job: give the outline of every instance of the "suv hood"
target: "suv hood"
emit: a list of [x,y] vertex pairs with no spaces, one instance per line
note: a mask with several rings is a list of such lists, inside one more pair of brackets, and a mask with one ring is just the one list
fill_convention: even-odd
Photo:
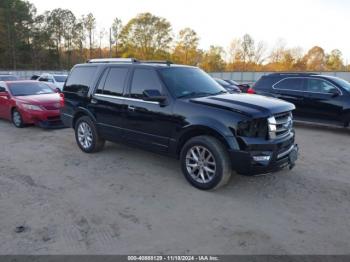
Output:
[[212,96],[208,97],[196,98],[190,100],[190,102],[200,104],[232,111],[245,115],[252,118],[262,118],[269,117],[276,114],[294,110],[295,106],[292,104],[279,99],[266,97],[258,95],[246,94],[223,94],[225,95]]

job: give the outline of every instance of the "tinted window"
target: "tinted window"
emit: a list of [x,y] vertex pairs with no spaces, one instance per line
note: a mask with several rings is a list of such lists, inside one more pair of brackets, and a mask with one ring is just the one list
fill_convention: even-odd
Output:
[[54,82],[52,80],[50,81],[51,80],[47,77],[42,77],[38,79],[40,80],[38,81],[45,82]]
[[128,70],[127,68],[111,68],[106,79],[103,91],[103,94],[107,95],[118,96],[122,96],[123,92],[124,85],[126,78]]
[[169,89],[175,96],[179,98],[183,97],[212,95],[217,94],[221,92],[226,92],[224,88],[219,85],[214,79],[207,74],[198,68],[182,67],[176,68],[165,68],[160,70],[162,78],[166,85]]
[[345,89],[349,92],[350,92],[350,83],[347,81],[343,79],[336,77],[332,77],[331,79],[339,85]]
[[108,70],[105,70],[102,76],[99,81],[96,92],[98,94],[103,94],[103,90],[106,80],[108,74]]
[[274,85],[274,88],[279,89],[291,90],[302,91],[303,89],[303,79],[301,78],[287,78],[283,80]]
[[162,92],[161,84],[158,77],[156,72],[154,70],[148,69],[136,69],[133,76],[132,85],[130,95],[133,98],[143,99],[143,91],[146,90],[158,90]]
[[335,86],[328,82],[324,80],[318,79],[308,79],[307,91],[311,92],[322,93],[329,93],[333,88],[334,90]]
[[10,92],[13,96],[23,96],[36,95],[47,94],[51,94],[56,93],[46,84],[38,82],[30,83],[19,82],[17,83],[9,83],[8,85]]
[[68,78],[67,82],[64,88],[64,91],[72,92],[76,93],[77,92],[88,92],[90,86],[97,68],[95,67],[75,67]]
[[67,76],[63,75],[54,75],[54,78],[56,82],[61,82],[61,83],[66,81]]
[[262,76],[253,86],[254,89],[257,90],[267,90],[271,89],[271,88],[273,84],[281,80],[278,78],[267,76]]

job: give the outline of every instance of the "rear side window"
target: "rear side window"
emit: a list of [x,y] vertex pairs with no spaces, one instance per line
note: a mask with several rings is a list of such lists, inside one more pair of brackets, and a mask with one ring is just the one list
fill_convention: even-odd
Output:
[[128,70],[127,68],[111,68],[106,79],[104,87],[102,93],[106,95],[118,96],[122,96],[123,94],[124,84],[127,76]]
[[271,89],[272,86],[275,81],[276,83],[275,78],[263,76],[254,84],[253,88],[256,90],[267,90]]
[[154,70],[150,69],[135,69],[133,77],[130,95],[132,98],[141,99],[143,98],[143,92],[146,90],[158,90],[162,93],[162,87],[157,74]]
[[275,89],[288,90],[303,91],[303,79],[301,78],[287,78],[282,80],[276,84],[274,86]]
[[76,93],[78,92],[87,93],[88,91],[95,74],[97,67],[76,67],[71,73],[64,88],[64,91]]

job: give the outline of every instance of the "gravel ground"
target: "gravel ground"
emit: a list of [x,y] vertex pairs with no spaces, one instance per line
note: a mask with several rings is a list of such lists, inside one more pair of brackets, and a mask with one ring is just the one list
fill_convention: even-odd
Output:
[[185,180],[180,170],[178,161],[122,145],[107,143],[104,152],[91,155],[82,153],[75,144],[73,130],[69,129],[47,131],[34,127],[16,129],[8,122],[0,121],[0,254],[350,254],[350,144],[349,133],[297,127],[297,139],[301,149],[301,155],[296,167],[291,171],[285,170],[271,175],[255,177],[233,176],[228,186],[216,192],[202,192],[191,187]]

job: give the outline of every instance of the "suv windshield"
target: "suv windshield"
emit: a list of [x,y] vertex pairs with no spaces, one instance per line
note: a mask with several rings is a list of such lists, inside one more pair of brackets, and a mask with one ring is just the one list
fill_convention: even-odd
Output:
[[65,75],[54,75],[54,78],[56,82],[65,82],[67,78],[67,76]]
[[332,77],[331,79],[339,85],[349,92],[350,92],[350,83],[345,80],[342,79],[337,77]]
[[43,83],[37,82],[39,83],[24,83],[18,82],[16,83],[9,83],[8,85],[10,93],[14,96],[25,96],[36,95],[47,94],[51,94],[56,93],[49,86]]
[[226,93],[225,89],[217,83],[207,74],[198,68],[182,67],[176,68],[166,68],[160,69],[160,73],[163,80],[168,88],[177,98],[190,97],[202,96],[213,95],[222,93]]

